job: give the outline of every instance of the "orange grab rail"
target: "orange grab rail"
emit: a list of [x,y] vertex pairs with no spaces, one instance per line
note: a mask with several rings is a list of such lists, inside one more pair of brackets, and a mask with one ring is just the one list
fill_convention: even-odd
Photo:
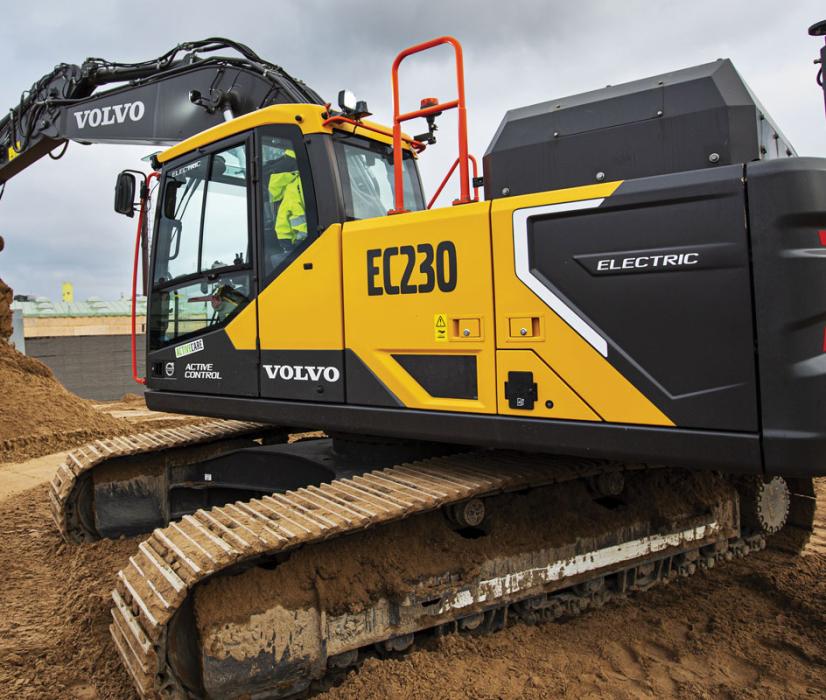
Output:
[[154,171],[145,177],[141,199],[136,238],[133,264],[132,279],[131,322],[131,347],[132,377],[135,382],[145,385],[146,379],[138,376],[137,367],[136,332],[136,305],[137,283],[137,271],[140,252],[141,238],[144,222],[147,212],[149,196],[149,185],[152,179],[161,177],[159,172]]
[[[463,55],[460,43],[454,37],[444,36],[407,48],[398,54],[392,66],[392,82],[394,111],[393,128],[395,202],[395,209],[391,210],[391,214],[404,212],[402,135],[401,130],[401,122],[438,113],[454,108],[458,109],[458,164],[460,176],[460,198],[453,204],[471,203],[470,192],[468,160],[467,119],[464,84]],[[452,100],[409,112],[400,113],[398,72],[400,64],[406,57],[443,44],[450,44],[455,51],[457,90],[457,98]]]
[[[459,158],[457,158],[447,173],[431,199],[427,205],[427,209],[431,209],[454,172],[459,162]],[[478,177],[477,161],[472,154],[467,154],[473,166],[473,175],[474,179]],[[478,187],[474,186],[474,194],[473,201],[478,201]]]

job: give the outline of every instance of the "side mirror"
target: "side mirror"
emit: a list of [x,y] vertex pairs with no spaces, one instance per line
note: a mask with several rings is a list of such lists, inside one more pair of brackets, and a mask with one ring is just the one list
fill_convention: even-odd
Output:
[[136,179],[134,174],[124,171],[119,174],[116,182],[114,208],[117,213],[132,217],[134,216],[134,206],[136,187]]

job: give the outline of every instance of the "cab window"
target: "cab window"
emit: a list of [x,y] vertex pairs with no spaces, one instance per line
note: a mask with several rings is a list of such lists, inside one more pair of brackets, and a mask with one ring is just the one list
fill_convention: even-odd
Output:
[[[336,150],[343,181],[345,212],[349,220],[386,216],[388,211],[395,208],[395,191],[393,157],[393,148],[389,145],[351,136],[342,136],[336,139]],[[425,209],[424,198],[414,158],[409,151],[404,151],[403,180],[405,209],[412,211]]]
[[152,297],[150,303],[150,348],[156,349],[223,324],[250,300],[251,294],[252,270],[248,198],[247,148],[243,143],[194,160],[170,170],[163,183],[160,214],[154,242],[155,248]]
[[314,197],[302,136],[297,129],[272,127],[262,131],[260,136],[261,182],[263,257],[264,278],[269,278],[285,267],[317,234]]

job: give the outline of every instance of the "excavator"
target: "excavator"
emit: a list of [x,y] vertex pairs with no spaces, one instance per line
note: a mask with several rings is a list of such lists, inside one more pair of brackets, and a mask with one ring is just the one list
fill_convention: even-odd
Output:
[[[109,630],[141,698],[283,698],[326,687],[368,657],[400,654],[433,634],[493,632],[513,622],[555,621],[771,546],[800,552],[814,526],[814,476],[826,475],[826,275],[826,159],[800,157],[727,59],[507,111],[485,152],[480,175],[468,148],[463,53],[454,37],[440,37],[399,52],[392,66],[393,122],[388,127],[369,120],[368,105],[342,90],[335,108],[297,79],[240,43],[216,38],[182,44],[157,59],[129,65],[91,58],[80,65],[62,64],[32,87],[0,123],[0,184],[45,155],[60,157],[67,142],[159,145],[149,173],[125,171],[116,179],[115,210],[137,219],[132,296],[137,297],[139,266],[148,300],[146,377],[140,377],[149,409],[208,417],[203,423],[93,442],[70,453],[49,487],[54,520],[68,543],[141,535],[134,552],[116,577]],[[403,61],[440,45],[453,50],[457,91],[452,99],[424,98],[417,109],[403,110],[398,72]],[[456,109],[458,155],[434,197],[426,200],[416,163],[436,140],[438,116]],[[460,195],[445,207],[434,203],[455,173]],[[412,137],[401,130],[413,119],[424,119],[428,130]]]

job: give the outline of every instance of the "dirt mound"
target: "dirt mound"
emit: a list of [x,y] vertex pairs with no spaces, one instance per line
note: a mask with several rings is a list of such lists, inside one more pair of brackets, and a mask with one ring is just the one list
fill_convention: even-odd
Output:
[[3,582],[0,588],[0,607],[4,612],[0,619],[0,698],[99,698],[126,699],[135,697],[108,633],[110,595],[115,575],[138,545],[132,540],[109,541],[77,547],[64,544],[49,518],[46,486],[42,486],[0,503],[0,522],[4,523],[0,560]]
[[92,402],[82,399],[68,391],[54,378],[50,369],[39,361],[21,354],[4,341],[0,341],[0,386],[2,393],[0,400],[0,463],[20,460],[81,444],[94,439],[132,432],[132,427],[127,421],[114,418],[93,408]]
[[12,333],[12,321],[11,306],[13,299],[13,293],[11,288],[0,278],[0,341],[8,339]]

